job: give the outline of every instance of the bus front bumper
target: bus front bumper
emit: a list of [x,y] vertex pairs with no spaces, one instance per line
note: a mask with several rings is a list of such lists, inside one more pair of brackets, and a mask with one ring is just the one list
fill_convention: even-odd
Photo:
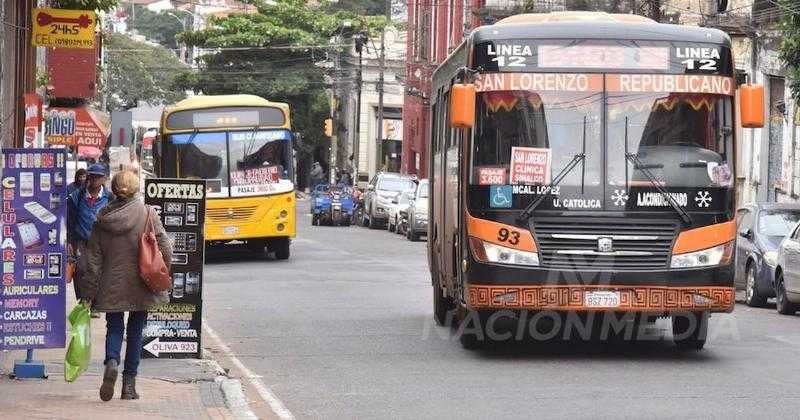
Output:
[[694,311],[732,312],[735,302],[735,291],[733,287],[715,286],[682,287],[670,286],[605,285],[497,285],[467,284],[465,295],[469,309],[505,309],[512,310],[589,311],[644,312],[665,314]]

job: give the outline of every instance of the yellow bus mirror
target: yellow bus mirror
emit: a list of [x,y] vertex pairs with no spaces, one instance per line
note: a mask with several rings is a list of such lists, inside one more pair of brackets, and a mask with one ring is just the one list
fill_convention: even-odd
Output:
[[450,125],[454,128],[473,128],[475,120],[476,92],[474,84],[454,84],[451,89],[450,102]]
[[764,102],[764,85],[757,85],[747,84],[740,86],[739,94],[741,125],[745,128],[760,128],[764,126],[765,119]]

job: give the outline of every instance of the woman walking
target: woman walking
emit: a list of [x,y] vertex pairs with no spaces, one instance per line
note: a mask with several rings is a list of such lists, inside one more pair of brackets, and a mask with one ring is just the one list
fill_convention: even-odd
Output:
[[82,298],[91,301],[93,311],[105,312],[107,328],[106,338],[105,369],[99,397],[105,402],[113,398],[125,328],[124,313],[128,311],[127,328],[127,338],[121,399],[139,399],[135,384],[142,348],[142,335],[149,308],[168,302],[168,292],[152,293],[140,278],[138,261],[140,238],[145,228],[147,219],[151,219],[165,263],[169,266],[172,252],[171,245],[158,216],[138,199],[139,179],[133,171],[123,171],[114,176],[111,189],[117,198],[99,213],[87,246],[86,261],[87,270],[81,288]]

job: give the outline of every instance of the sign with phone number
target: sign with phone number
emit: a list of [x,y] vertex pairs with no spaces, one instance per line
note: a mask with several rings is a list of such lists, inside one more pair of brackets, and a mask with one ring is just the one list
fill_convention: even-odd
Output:
[[95,48],[95,37],[96,15],[93,11],[44,8],[33,9],[32,24],[32,43],[36,46],[63,48],[78,48],[91,49]]

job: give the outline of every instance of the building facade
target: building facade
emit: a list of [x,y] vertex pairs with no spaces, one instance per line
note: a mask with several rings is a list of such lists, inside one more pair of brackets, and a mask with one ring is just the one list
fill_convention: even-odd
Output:
[[422,178],[427,177],[427,160],[426,143],[429,135],[430,115],[431,77],[436,67],[445,60],[452,51],[459,46],[472,29],[485,24],[490,24],[504,17],[525,11],[532,12],[565,11],[565,0],[446,0],[439,2],[418,2],[408,3],[408,35],[406,73],[407,77],[404,98],[404,122],[403,155],[401,170],[406,173],[415,174]]
[[[385,59],[382,67],[380,56],[380,37],[365,40],[360,56],[354,43],[342,56],[335,59],[331,70],[333,131],[331,151],[330,173],[334,176],[337,169],[354,173],[357,166],[359,182],[366,182],[379,171],[400,172],[404,150],[403,145],[405,128],[404,113],[404,90],[406,51],[406,33],[389,28],[384,39]],[[383,73],[383,119],[379,118],[381,75]]]

